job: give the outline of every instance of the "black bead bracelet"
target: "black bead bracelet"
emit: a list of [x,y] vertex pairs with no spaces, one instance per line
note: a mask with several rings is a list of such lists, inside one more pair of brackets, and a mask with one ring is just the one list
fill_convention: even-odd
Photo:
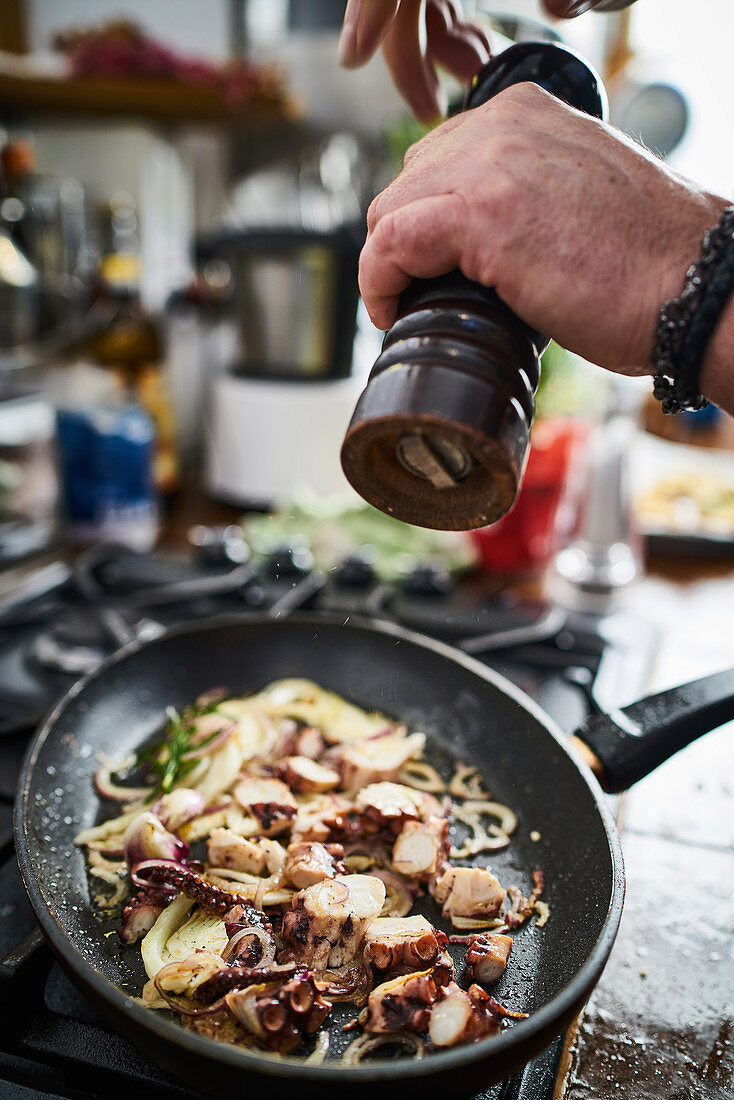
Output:
[[651,359],[653,367],[654,395],[661,402],[664,413],[675,413],[682,410],[699,410],[709,403],[699,392],[699,372],[708,344],[728,299],[734,290],[734,205],[724,210],[718,225],[708,231],[703,239],[701,256],[687,271],[684,289],[680,297],[666,302],[661,310],[655,334],[655,344]]

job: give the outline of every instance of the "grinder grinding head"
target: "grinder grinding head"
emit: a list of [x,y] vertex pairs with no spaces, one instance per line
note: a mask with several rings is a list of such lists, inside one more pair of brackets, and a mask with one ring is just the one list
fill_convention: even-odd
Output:
[[384,512],[413,525],[442,530],[470,530],[497,521],[510,509],[516,498],[527,457],[530,425],[520,403],[487,379],[435,363],[397,364],[372,378],[357,405],[340,453],[346,478],[363,498]]
[[433,280],[415,280],[401,297],[399,317],[386,337],[346,434],[340,456],[346,477],[361,496],[379,509],[405,522],[432,529],[469,530],[492,523],[503,517],[515,501],[526,463],[540,368],[540,354],[548,340],[524,326],[495,293],[455,271]]

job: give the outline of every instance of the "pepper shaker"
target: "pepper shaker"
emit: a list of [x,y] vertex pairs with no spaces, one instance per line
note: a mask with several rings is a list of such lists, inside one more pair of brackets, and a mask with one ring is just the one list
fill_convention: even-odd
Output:
[[[493,290],[470,280],[457,270],[436,279],[414,280],[401,296],[397,320],[388,332],[347,431],[340,456],[346,477],[361,496],[381,510],[411,524],[435,529],[467,530],[491,524],[506,514],[516,500],[527,459],[542,354],[549,341],[518,318]],[[483,67],[474,78],[465,100],[465,109],[476,107],[513,84],[532,81],[575,108],[601,119],[606,113],[606,96],[600,78],[575,52],[552,42],[514,44]]]

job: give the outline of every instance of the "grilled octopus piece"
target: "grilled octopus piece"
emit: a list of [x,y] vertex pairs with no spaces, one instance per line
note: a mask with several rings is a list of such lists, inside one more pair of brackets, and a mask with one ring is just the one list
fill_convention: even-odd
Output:
[[298,811],[298,805],[292,793],[286,784],[277,779],[254,777],[244,777],[234,788],[234,798],[244,810],[257,818],[265,835],[274,836],[289,828]]
[[425,735],[417,732],[407,736],[392,732],[386,735],[367,739],[341,746],[330,760],[340,771],[342,788],[353,791],[360,790],[370,784],[395,780],[402,766],[412,757],[419,756],[425,745]]
[[224,916],[239,900],[238,896],[209,882],[195,871],[177,864],[166,865],[162,864],[149,869],[146,873],[149,887],[170,887],[182,892],[211,912]]
[[299,727],[294,723],[293,729],[283,730],[282,738],[277,756],[295,756],[306,757],[312,760],[317,760],[325,750],[326,744],[322,733],[316,728],[307,726]]
[[469,980],[484,985],[497,981],[503,974],[511,951],[513,942],[510,936],[502,934],[474,934],[470,936],[465,956],[466,975]]
[[287,757],[279,762],[276,767],[276,773],[289,787],[293,791],[300,793],[326,792],[337,787],[340,780],[339,773],[305,756],[292,755]]
[[355,874],[339,876],[321,881],[296,894],[292,901],[292,908],[284,914],[281,934],[284,946],[283,959],[299,962],[318,970],[345,965],[353,959],[361,948],[367,927],[381,911],[385,898],[385,887],[381,880],[373,876]]
[[394,782],[381,782],[368,785],[357,793],[355,801],[355,810],[359,818],[359,828],[363,836],[371,836],[379,833],[397,836],[406,821],[418,821],[422,796],[420,792]]
[[300,805],[292,827],[291,842],[301,841],[332,842],[341,842],[348,838],[355,838],[357,834],[355,827],[350,818],[353,803],[342,795],[335,793],[328,793],[312,799]]
[[445,865],[449,849],[449,836],[447,819],[430,814],[425,821],[407,821],[402,828],[394,844],[392,854],[392,864],[395,871],[415,881],[426,882],[438,874]]
[[507,1014],[506,1010],[479,986],[473,983],[466,992],[453,982],[439,991],[439,998],[431,1012],[429,1026],[429,1038],[436,1047],[445,1047],[473,1041],[499,1032],[502,1020]]
[[323,844],[311,841],[300,841],[288,846],[283,876],[299,890],[304,889],[327,878],[333,878],[338,874],[344,875],[348,873],[344,858],[344,850],[341,844]]
[[505,892],[496,878],[490,871],[479,867],[449,867],[434,884],[432,894],[437,901],[443,903],[443,915],[448,917],[459,916],[487,918],[495,916],[500,910],[505,900]]
[[207,1004],[212,1004],[227,994],[257,984],[261,984],[268,981],[282,981],[290,978],[299,973],[306,972],[304,968],[292,963],[276,964],[266,967],[251,967],[240,965],[228,965],[220,969],[198,987],[195,993],[195,997]]
[[367,1006],[360,1019],[366,1031],[383,1033],[400,1031],[423,1032],[428,1028],[432,1008],[438,996],[437,986],[430,969],[419,972],[403,975],[376,987],[369,995]]
[[383,981],[431,967],[433,979],[437,985],[444,985],[455,979],[455,969],[448,950],[448,939],[444,933],[434,928],[423,916],[415,916],[403,918],[377,918],[366,931],[364,955],[365,964],[370,966],[377,981]]
[[157,888],[151,885],[139,891],[127,904],[123,910],[122,921],[118,934],[124,943],[131,944],[136,942],[144,937],[173,898],[171,893],[162,888]]
[[331,1006],[321,995],[315,985],[313,977],[306,971],[302,970],[289,979],[258,984],[226,994],[226,1003],[232,1013],[255,1036],[279,1053],[288,1053],[298,1046],[304,1036],[316,1032],[331,1011]]

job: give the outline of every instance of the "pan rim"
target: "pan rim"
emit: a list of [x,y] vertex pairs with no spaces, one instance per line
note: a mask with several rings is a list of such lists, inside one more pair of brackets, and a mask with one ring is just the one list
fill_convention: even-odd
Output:
[[591,993],[604,967],[615,940],[621,918],[625,886],[624,863],[619,835],[603,791],[591,770],[552,718],[516,685],[474,657],[440,641],[383,620],[315,612],[295,613],[282,620],[283,625],[326,626],[382,634],[434,653],[472,672],[511,698],[543,727],[574,765],[592,797],[608,842],[611,867],[611,889],[609,904],[599,936],[581,968],[557,995],[531,1016],[497,1035],[439,1052],[419,1061],[408,1060],[348,1066],[336,1064],[309,1065],[305,1060],[255,1053],[187,1032],[175,1021],[163,1019],[125,993],[84,957],[56,919],[37,878],[26,825],[33,768],[39,754],[63,714],[88,685],[134,655],[174,637],[236,626],[278,627],[278,621],[266,614],[247,612],[214,616],[198,622],[175,625],[153,640],[134,640],[115,652],[70,687],[49,711],[32,737],[23,760],[14,807],[14,829],[17,858],[26,891],[42,931],[62,962],[102,1001],[153,1036],[202,1058],[213,1058],[234,1068],[250,1069],[275,1078],[334,1083],[360,1082],[420,1078],[508,1053],[549,1028]]

